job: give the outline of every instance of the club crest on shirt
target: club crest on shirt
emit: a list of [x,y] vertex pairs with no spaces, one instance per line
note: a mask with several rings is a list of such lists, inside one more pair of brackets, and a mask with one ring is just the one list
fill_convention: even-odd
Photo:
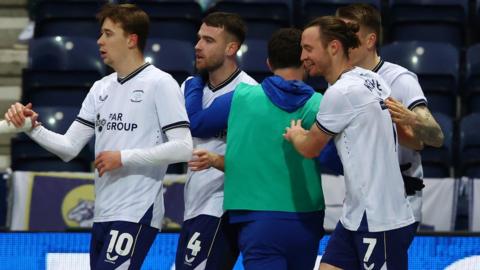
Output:
[[131,94],[130,101],[136,103],[138,103],[142,101],[143,100],[143,96],[144,92],[143,90],[134,90]]
[[99,113],[97,113],[95,125],[98,129],[99,133],[100,132],[102,131],[104,126],[105,126],[107,122],[105,118],[101,118]]

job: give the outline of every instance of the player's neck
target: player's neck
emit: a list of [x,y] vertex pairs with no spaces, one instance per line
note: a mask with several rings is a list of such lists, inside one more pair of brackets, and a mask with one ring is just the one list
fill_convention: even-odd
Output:
[[219,85],[229,78],[237,69],[239,67],[233,62],[225,61],[223,65],[215,70],[210,72],[209,73],[209,83],[213,86],[215,87]]
[[368,55],[368,56],[364,58],[362,62],[357,65],[365,69],[372,70],[376,67],[381,60],[380,56],[375,52],[373,52]]
[[299,68],[286,68],[276,69],[273,71],[274,75],[280,76],[281,77],[285,80],[297,80],[301,81],[304,80],[305,76],[305,71],[303,67]]
[[118,77],[123,78],[127,76],[133,72],[145,63],[145,61],[142,55],[138,54],[134,55],[126,56],[119,64],[114,67],[111,67],[117,72],[118,76]]
[[332,63],[330,71],[326,74],[325,75],[325,80],[331,85],[332,85],[340,78],[343,73],[347,72],[353,68],[353,66],[349,63],[347,59],[339,59],[337,63]]

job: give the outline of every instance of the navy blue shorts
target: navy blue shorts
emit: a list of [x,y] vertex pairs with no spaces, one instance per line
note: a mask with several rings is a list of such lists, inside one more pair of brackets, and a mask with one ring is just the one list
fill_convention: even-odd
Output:
[[90,266],[92,270],[128,269],[140,269],[147,254],[158,233],[158,229],[143,224],[121,221],[103,222],[93,224],[91,241],[90,246]]
[[200,215],[192,219],[186,220],[183,224],[178,243],[175,264],[176,270],[197,269],[206,269],[210,270],[223,269],[232,269],[237,259],[239,252],[237,245],[237,235],[233,225],[229,224],[225,215],[221,218],[207,215]]
[[324,217],[323,212],[314,218],[308,220],[292,219],[261,219],[242,223],[238,223],[240,227],[239,232],[239,245],[243,258],[243,265],[246,270],[263,270],[267,269],[284,270],[291,269],[310,270],[314,268],[315,262],[317,257],[320,241],[324,234],[323,223]]
[[416,223],[398,229],[381,232],[351,231],[344,228],[340,221],[336,227],[330,238],[323,256],[322,257],[321,263],[326,263],[345,270],[362,269],[377,270],[375,269],[404,270],[408,269],[408,249],[413,239],[416,229]]

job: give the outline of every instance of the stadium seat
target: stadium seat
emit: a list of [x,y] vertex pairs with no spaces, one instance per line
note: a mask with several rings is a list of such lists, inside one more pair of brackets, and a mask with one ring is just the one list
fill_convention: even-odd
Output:
[[[90,172],[90,164],[93,159],[93,155],[88,151],[88,147],[85,147],[76,158],[67,163],[63,162],[61,159],[44,149],[24,134],[19,134],[11,140],[11,164],[13,170],[42,171],[77,171]],[[43,126],[50,130],[60,134],[64,134],[76,117],[79,111],[79,107],[35,107],[34,109],[39,115],[39,120]]]
[[245,21],[248,29],[247,38],[252,39],[263,39],[268,40],[273,33],[280,28],[292,25],[293,14],[292,7],[292,1],[288,0],[258,0],[254,1],[248,0],[223,0],[217,2],[210,11],[220,11],[238,13]]
[[414,42],[396,42],[382,47],[381,52],[382,57],[386,60],[400,65],[410,70],[418,75],[419,81],[428,100],[430,111],[439,112],[455,117],[456,113],[455,106],[459,72],[459,52],[454,46],[447,44],[428,42],[412,41]]
[[413,40],[439,42],[448,42],[455,46],[460,47],[464,44],[466,34],[465,31],[467,23],[468,11],[468,0],[389,0],[390,12],[390,16],[388,16],[390,23],[390,33],[392,41],[409,41]]
[[31,102],[35,105],[49,105],[80,106],[89,89],[93,84],[97,80],[105,75],[105,67],[102,62],[99,55],[99,50],[95,40],[83,37],[59,37],[45,37],[32,40],[29,47],[29,58],[28,67],[22,71],[22,85],[23,89],[22,102]]
[[152,38],[147,40],[147,42],[144,55],[147,61],[153,64],[157,67],[171,74],[180,85],[189,76],[193,74],[194,70],[194,49],[190,43],[186,41],[161,39],[156,39]]
[[459,158],[461,163],[460,166],[461,172],[463,176],[473,177],[476,178],[480,178],[480,131],[478,127],[480,127],[480,113],[473,113],[462,118],[460,124],[460,145]]
[[421,151],[422,163],[424,177],[433,178],[439,178],[450,177],[450,168],[453,167],[453,152],[452,148],[453,138],[453,122],[452,118],[444,114],[440,113],[433,113],[433,115],[439,124],[444,134],[444,143],[442,147],[438,148],[427,146]]
[[98,38],[100,31],[99,24],[95,17],[101,6],[108,1],[102,0],[99,1],[95,0],[39,0],[37,3],[37,9],[35,23],[34,37],[36,38],[48,36],[81,36],[94,38]]
[[468,48],[466,55],[466,71],[465,86],[463,94],[464,99],[464,103],[466,103],[466,109],[467,113],[480,112],[480,44],[476,44]]
[[480,26],[480,0],[476,0],[475,3],[474,19],[476,26]]
[[128,2],[138,5],[150,16],[150,24],[149,38],[170,39],[175,39],[187,41],[193,44],[196,42],[198,29],[199,29],[201,20],[203,16],[201,6],[196,1],[192,0],[132,0]]
[[266,63],[267,57],[268,56],[267,49],[267,40],[259,39],[247,39],[244,43],[241,48],[237,53],[237,58],[240,68],[247,73],[258,82],[262,82],[265,77],[272,75],[272,73],[269,69]]
[[381,0],[301,0],[301,17],[303,18],[302,22],[303,22],[302,26],[306,24],[313,19],[320,16],[335,15],[337,8],[351,4],[356,3],[364,3],[369,4],[380,10],[381,6]]

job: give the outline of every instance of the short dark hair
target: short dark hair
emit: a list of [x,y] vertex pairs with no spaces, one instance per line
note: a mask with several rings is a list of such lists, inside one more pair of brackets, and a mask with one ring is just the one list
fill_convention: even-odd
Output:
[[376,45],[377,49],[380,45],[383,37],[382,34],[382,24],[380,12],[376,8],[371,5],[362,3],[358,3],[338,8],[336,12],[336,16],[349,20],[356,22],[360,25],[365,27],[372,31],[377,35],[377,40]]
[[142,10],[136,6],[132,4],[117,4],[107,3],[102,7],[100,11],[96,16],[101,25],[102,25],[107,18],[111,20],[115,23],[119,23],[123,29],[125,33],[130,34],[136,34],[138,37],[138,46],[139,50],[143,53],[148,35],[150,22],[147,14]]
[[301,54],[302,50],[301,45],[301,39],[302,31],[298,29],[294,28],[283,28],[276,31],[271,37],[268,43],[268,56],[269,62],[273,70],[280,68],[299,67],[302,65],[301,60]]
[[343,46],[344,53],[348,59],[349,55],[349,48],[356,48],[361,44],[356,34],[359,29],[359,25],[355,23],[346,23],[338,17],[332,16],[323,16],[315,19],[308,24],[304,29],[318,26],[321,34],[321,42],[325,48],[330,42],[334,40],[338,40]]
[[208,26],[215,27],[224,28],[225,31],[234,36],[235,39],[241,44],[244,42],[247,30],[245,23],[241,17],[238,14],[225,12],[214,12],[207,15],[202,21],[204,23]]

